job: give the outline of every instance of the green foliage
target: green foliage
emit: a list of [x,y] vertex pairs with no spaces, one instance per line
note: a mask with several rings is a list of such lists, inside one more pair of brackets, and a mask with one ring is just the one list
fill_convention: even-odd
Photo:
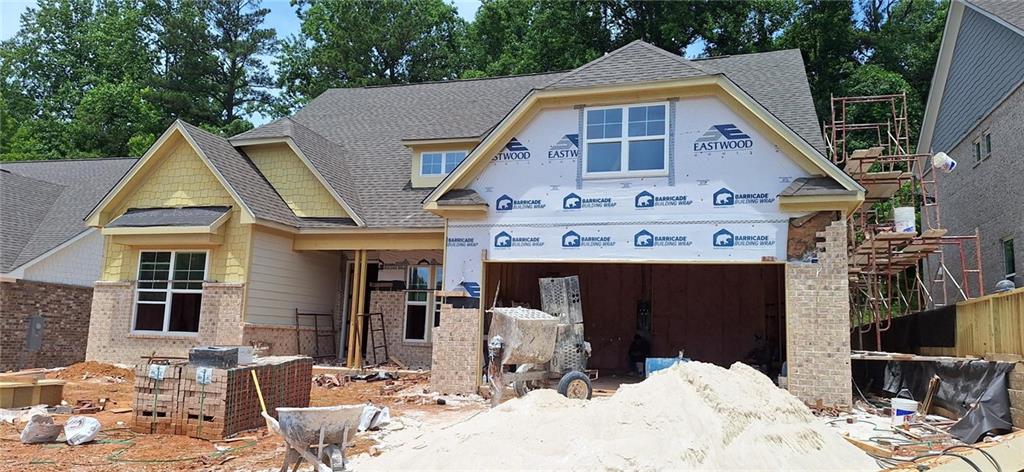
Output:
[[[279,42],[275,31],[263,25],[269,10],[258,0],[41,0],[22,14],[19,33],[0,45],[0,159],[53,158],[142,153],[174,119],[182,119],[229,137],[252,127],[247,118],[257,113],[274,116],[286,114],[329,88],[393,84],[573,69],[638,38],[677,53],[699,41],[704,55],[739,54],[797,47],[802,51],[818,116],[827,121],[831,95],[907,93],[912,136],[915,140],[945,20],[949,0],[784,0],[653,2],[638,0],[484,0],[469,25],[447,0],[291,0],[301,27],[298,34]],[[273,57],[276,74],[272,74],[266,58]]]

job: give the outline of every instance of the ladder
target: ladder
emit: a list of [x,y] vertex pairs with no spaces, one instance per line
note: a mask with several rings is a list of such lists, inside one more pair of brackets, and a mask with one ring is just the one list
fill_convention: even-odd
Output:
[[[373,357],[373,364],[363,363],[367,365],[380,365],[389,361],[385,323],[383,321],[383,314],[379,312],[377,313],[361,314],[357,315],[361,317],[365,320],[369,347]],[[378,350],[383,350],[383,357],[378,354]],[[379,339],[377,333],[381,333]]]
[[[301,313],[297,308],[295,311],[295,322],[297,353],[301,355],[301,348],[300,321],[301,317],[312,317],[314,330],[314,353],[313,358],[318,359],[331,358],[336,356],[335,352],[337,344],[334,316],[333,314],[309,313]],[[321,352],[321,338],[330,338],[331,351],[327,351]],[[330,331],[322,330],[320,326],[320,318],[327,318],[328,322],[324,327]]]

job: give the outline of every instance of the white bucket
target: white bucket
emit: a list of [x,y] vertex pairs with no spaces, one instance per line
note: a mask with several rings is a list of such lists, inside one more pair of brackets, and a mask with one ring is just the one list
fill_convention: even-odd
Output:
[[950,173],[957,167],[957,162],[951,158],[944,152],[939,152],[933,156],[932,161],[933,167],[946,173]]
[[894,210],[895,232],[917,234],[916,224],[915,209],[914,207],[895,207]]
[[913,400],[898,398],[891,398],[892,420],[892,426],[899,426],[906,423],[913,423],[918,407],[918,402]]

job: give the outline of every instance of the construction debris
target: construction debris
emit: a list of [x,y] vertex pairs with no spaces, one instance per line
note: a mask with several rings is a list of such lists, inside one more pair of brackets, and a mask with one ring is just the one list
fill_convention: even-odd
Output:
[[537,390],[432,434],[395,432],[394,441],[407,440],[399,446],[385,438],[379,457],[362,456],[353,461],[353,467],[362,470],[439,469],[467,469],[676,470],[683,469],[730,470],[756,468],[763,470],[877,470],[873,460],[820,423],[799,400],[774,385],[766,376],[743,364],[735,364],[729,369],[698,362],[682,363],[654,374],[640,384],[624,385],[611,397],[582,401],[568,399],[551,390]]

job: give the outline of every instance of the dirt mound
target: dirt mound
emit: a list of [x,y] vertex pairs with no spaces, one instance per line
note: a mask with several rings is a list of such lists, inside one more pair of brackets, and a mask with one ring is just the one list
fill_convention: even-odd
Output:
[[103,378],[104,377],[120,377],[129,382],[134,382],[134,373],[132,369],[118,367],[113,365],[101,363],[93,361],[86,361],[69,366],[57,372],[54,377],[64,380],[82,380],[95,377]]
[[583,401],[567,399],[550,390],[536,390],[443,431],[421,435],[406,443],[389,448],[379,457],[366,460],[355,468],[365,470],[438,469],[497,470],[690,470],[877,470],[877,466],[871,458],[817,422],[803,402],[777,387],[764,375],[741,363],[728,369],[692,361],[661,372],[638,384],[622,386],[612,397]]

